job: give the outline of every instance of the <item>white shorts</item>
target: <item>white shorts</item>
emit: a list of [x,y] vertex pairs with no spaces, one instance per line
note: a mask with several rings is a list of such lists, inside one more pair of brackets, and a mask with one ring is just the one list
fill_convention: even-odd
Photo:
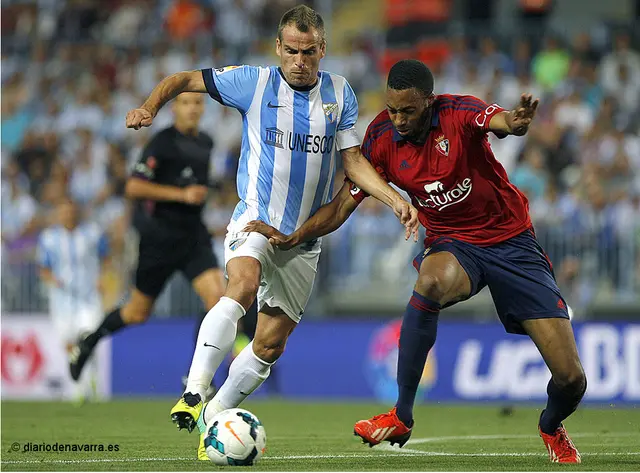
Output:
[[299,322],[310,297],[315,279],[320,251],[320,247],[307,251],[298,247],[285,251],[274,248],[262,234],[242,232],[228,231],[225,240],[225,269],[230,259],[237,257],[252,257],[258,260],[262,267],[261,282],[258,292],[258,310],[262,309],[265,304],[273,308],[280,307],[295,323]]
[[102,314],[102,307],[98,304],[81,304],[72,312],[57,310],[51,307],[51,317],[53,325],[64,345],[77,343],[81,336],[94,331],[98,327]]

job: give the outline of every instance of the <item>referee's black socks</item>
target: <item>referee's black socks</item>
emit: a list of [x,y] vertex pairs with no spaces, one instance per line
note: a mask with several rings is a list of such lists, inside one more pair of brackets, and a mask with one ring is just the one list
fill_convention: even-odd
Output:
[[102,337],[110,335],[120,330],[126,325],[121,316],[121,309],[118,307],[108,314],[104,319],[99,327],[85,339],[85,343],[92,348],[95,346]]

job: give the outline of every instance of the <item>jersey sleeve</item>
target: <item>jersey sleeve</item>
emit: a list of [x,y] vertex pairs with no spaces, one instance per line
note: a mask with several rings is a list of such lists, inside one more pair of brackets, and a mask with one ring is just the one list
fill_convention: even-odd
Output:
[[455,116],[464,129],[471,133],[486,133],[490,131],[489,126],[492,117],[498,113],[505,111],[505,109],[495,103],[490,105],[479,99],[473,96],[460,96],[456,101],[454,107]]
[[339,151],[345,149],[360,145],[361,141],[359,137],[355,126],[358,118],[358,102],[355,94],[349,83],[345,80],[343,92],[343,110],[337,128],[336,140]]
[[203,77],[207,91],[212,98],[223,105],[235,108],[244,114],[248,111],[252,103],[260,72],[258,67],[242,65],[244,66],[229,66],[222,68],[215,69],[211,68],[202,70]]
[[134,167],[132,173],[132,177],[150,181],[154,181],[159,167],[161,163],[162,147],[162,142],[160,135],[156,135],[147,145],[143,150],[141,155]]
[[387,182],[390,182],[382,165],[382,157],[380,154],[378,141],[381,136],[379,130],[380,130],[379,123],[374,120],[367,129],[361,150],[362,153],[365,157],[373,166],[383,179]]

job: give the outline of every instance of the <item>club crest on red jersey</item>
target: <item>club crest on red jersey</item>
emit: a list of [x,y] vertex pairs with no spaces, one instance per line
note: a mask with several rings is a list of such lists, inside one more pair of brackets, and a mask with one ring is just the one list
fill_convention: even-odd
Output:
[[436,138],[436,150],[443,155],[448,157],[449,153],[450,145],[448,138],[447,140],[444,135],[440,135],[440,136]]

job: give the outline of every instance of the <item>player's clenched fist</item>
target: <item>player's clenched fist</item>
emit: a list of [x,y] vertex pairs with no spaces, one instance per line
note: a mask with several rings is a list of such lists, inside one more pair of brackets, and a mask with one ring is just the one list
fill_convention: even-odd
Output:
[[147,110],[143,108],[137,108],[129,111],[126,116],[126,128],[132,128],[136,130],[140,129],[142,127],[147,127],[151,125],[153,120],[153,115]]
[[202,204],[205,200],[207,196],[208,192],[208,188],[206,186],[198,185],[191,185],[184,188],[183,193],[183,199],[184,203],[192,205],[198,205]]

